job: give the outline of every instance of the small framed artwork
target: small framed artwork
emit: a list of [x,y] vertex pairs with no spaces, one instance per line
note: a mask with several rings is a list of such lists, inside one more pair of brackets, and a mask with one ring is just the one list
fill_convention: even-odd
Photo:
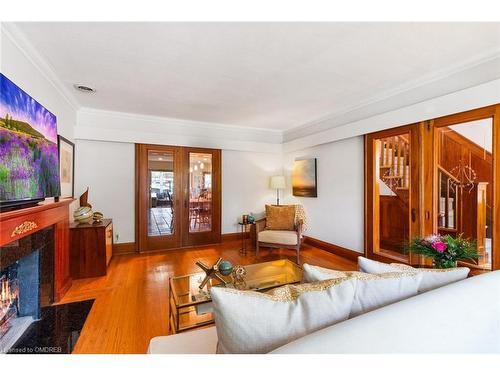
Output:
[[75,156],[74,158],[75,147],[74,143],[71,142],[62,136],[58,135],[59,166],[60,179],[61,187],[61,198],[74,197],[74,170]]
[[312,159],[299,160],[295,160],[292,173],[292,190],[294,196],[305,197],[317,197],[317,165],[316,158],[310,158]]

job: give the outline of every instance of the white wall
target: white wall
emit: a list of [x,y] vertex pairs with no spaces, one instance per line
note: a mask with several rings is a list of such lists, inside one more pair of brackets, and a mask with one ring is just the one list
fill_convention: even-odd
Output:
[[[359,252],[364,252],[363,220],[364,206],[364,155],[363,136],[358,136],[290,153],[284,154],[284,168],[287,179],[287,188],[284,202],[296,202],[303,205],[307,216],[308,229],[305,235]],[[318,198],[293,197],[291,190],[291,175],[294,159],[317,158],[317,176]]]
[[[134,242],[135,222],[134,184],[135,178],[135,152],[133,143],[127,143],[81,140],[76,141],[76,195],[80,194],[89,186],[89,201],[95,210],[103,212],[104,216],[113,218],[115,239],[117,243]],[[281,154],[247,152],[222,150],[222,233],[238,232],[237,221],[242,214],[252,211],[263,211],[265,203],[272,203],[275,197],[274,192],[268,189],[268,181],[270,176],[281,172],[282,168]]]
[[78,197],[89,186],[89,202],[93,205],[93,210],[102,212],[105,217],[113,219],[115,242],[119,243],[135,241],[134,227],[135,221],[135,144],[128,143],[76,140],[76,163],[75,168],[76,172],[75,193]]
[[269,189],[269,177],[282,173],[282,159],[281,154],[260,153],[223,150],[222,153],[222,233],[233,233],[238,231],[239,229],[236,223],[242,214],[247,214],[251,212],[257,213],[265,211],[265,204],[270,204],[275,203],[276,197],[276,192]]

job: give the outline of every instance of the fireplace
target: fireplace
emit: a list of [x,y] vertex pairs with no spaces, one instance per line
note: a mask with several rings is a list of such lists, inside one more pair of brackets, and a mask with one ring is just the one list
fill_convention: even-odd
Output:
[[0,353],[5,353],[10,349],[30,326],[34,322],[39,319],[42,307],[51,305],[54,301],[54,229],[52,225],[30,235],[14,241],[0,248]]

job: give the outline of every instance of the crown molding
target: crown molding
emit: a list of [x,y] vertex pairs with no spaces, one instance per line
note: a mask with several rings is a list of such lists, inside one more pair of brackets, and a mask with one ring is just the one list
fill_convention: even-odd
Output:
[[452,114],[500,103],[500,78],[488,82],[427,100],[348,123],[340,126],[335,126],[325,130],[308,135],[289,141],[284,141],[283,148],[284,153],[297,151],[348,138],[364,135],[373,132],[436,118]]
[[141,143],[164,144],[174,144],[184,146],[209,147],[236,150],[266,152],[281,152],[283,140],[281,131],[236,126],[146,115],[110,111],[84,107],[77,111],[77,125],[75,129],[75,139],[81,139],[107,141]]
[[323,117],[284,131],[283,137],[285,143],[289,142],[334,128],[400,108],[454,92],[500,78],[500,48],[478,56],[473,57],[449,67],[432,73],[395,88],[371,97],[354,106],[347,107]]
[[10,22],[1,22],[0,25],[2,35],[9,39],[30,62],[66,101],[76,112],[80,107],[76,99],[59,78],[54,69],[40,54],[33,46],[15,24]]

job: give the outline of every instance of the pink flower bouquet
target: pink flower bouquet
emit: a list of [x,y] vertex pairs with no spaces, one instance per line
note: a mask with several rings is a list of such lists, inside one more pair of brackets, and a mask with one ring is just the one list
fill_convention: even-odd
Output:
[[410,252],[417,254],[432,257],[435,268],[447,268],[456,267],[458,260],[463,260],[467,259],[474,260],[478,260],[477,250],[475,241],[468,240],[463,238],[462,233],[457,237],[453,237],[449,235],[442,236],[438,234],[433,234],[423,238],[417,237],[412,240],[410,244]]

